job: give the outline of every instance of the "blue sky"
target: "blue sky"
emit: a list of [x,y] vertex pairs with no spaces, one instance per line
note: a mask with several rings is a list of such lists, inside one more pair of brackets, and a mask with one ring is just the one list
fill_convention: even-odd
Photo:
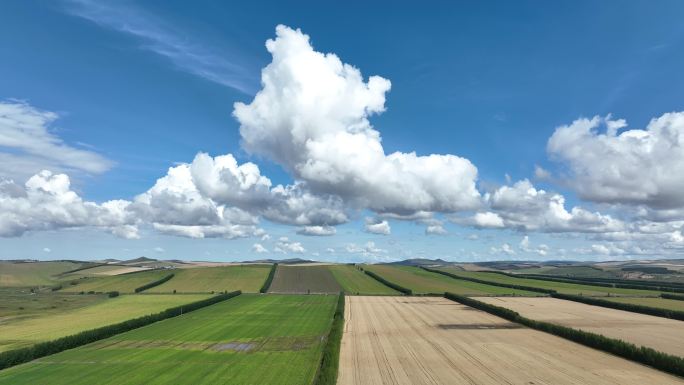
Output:
[[[134,220],[140,232],[134,239],[121,238],[91,223],[31,216],[31,224],[0,238],[0,258],[125,258],[143,255],[165,258],[226,260],[297,257],[337,260],[387,260],[411,257],[439,257],[452,260],[640,258],[681,255],[682,203],[668,198],[668,189],[681,185],[682,180],[645,179],[641,186],[656,186],[637,198],[618,181],[635,170],[631,149],[619,148],[617,158],[593,144],[602,143],[598,137],[561,141],[553,152],[546,147],[558,127],[595,116],[626,120],[630,128],[648,130],[649,120],[683,109],[684,26],[679,19],[684,6],[681,2],[476,2],[395,3],[257,2],[250,3],[157,1],[100,3],[87,1],[7,1],[0,16],[0,100],[9,105],[56,114],[48,126],[50,138],[98,159],[103,171],[65,165],[60,152],[51,157],[28,152],[25,146],[0,143],[0,153],[11,154],[0,166],[0,176],[21,185],[43,168],[70,176],[71,189],[84,200],[96,204],[115,199],[132,201],[166,175],[169,167],[191,162],[199,151],[215,156],[232,154],[239,164],[252,161],[273,185],[301,182],[313,193],[339,195],[348,211],[347,219],[335,222],[279,223],[257,213],[259,230],[244,236],[195,239],[158,231],[142,217]],[[235,101],[250,104],[261,88],[261,72],[273,59],[264,45],[281,23],[310,36],[314,51],[332,53],[360,70],[365,80],[376,74],[392,82],[381,113],[367,116],[381,136],[384,153],[452,154],[468,160],[477,170],[476,186],[482,206],[456,209],[426,206],[433,220],[398,220],[379,209],[376,199],[358,191],[338,193],[335,186],[291,170],[301,164],[278,161],[269,150],[247,150],[241,145],[240,122],[233,114]],[[526,179],[537,189],[560,194],[569,213],[574,205],[622,222],[619,226],[598,218],[603,227],[589,232],[577,228],[594,226],[581,221],[556,226],[520,216],[485,196]],[[681,152],[674,146],[667,162],[643,158],[645,175],[675,174]],[[623,170],[614,185],[591,183],[609,178],[585,168],[587,158]],[[337,229],[333,236],[304,236],[301,227],[331,224]],[[389,235],[378,234],[364,229],[366,218],[392,227]],[[502,225],[469,220],[478,211],[503,217]],[[439,226],[447,234],[425,235],[428,225]],[[596,151],[595,156],[577,157],[584,151]],[[256,253],[256,243],[269,252]],[[656,235],[643,227],[660,228]],[[563,151],[576,145],[578,152]],[[684,130],[674,122],[675,133]]]

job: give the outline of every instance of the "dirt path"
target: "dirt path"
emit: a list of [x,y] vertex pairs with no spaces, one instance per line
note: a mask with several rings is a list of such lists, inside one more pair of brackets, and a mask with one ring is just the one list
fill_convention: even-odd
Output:
[[684,321],[675,320],[596,306],[553,298],[526,298],[482,297],[478,300],[511,309],[530,319],[547,321],[604,335],[610,337],[645,346],[667,353],[684,357]]
[[409,385],[466,384],[684,384],[682,380],[643,366],[540,332],[535,331],[442,298],[428,297],[355,297],[346,298],[345,329],[342,344],[338,385],[371,385],[404,384]]

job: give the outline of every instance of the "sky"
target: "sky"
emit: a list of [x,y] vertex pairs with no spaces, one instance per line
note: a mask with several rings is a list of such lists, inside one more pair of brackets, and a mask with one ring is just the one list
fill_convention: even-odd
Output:
[[677,258],[684,257],[684,69],[684,4],[678,1],[470,2],[316,2],[132,1],[63,0],[51,2],[10,0],[3,3],[0,22],[0,259],[68,259],[139,258],[236,261],[269,258],[300,258],[346,262],[383,262],[411,258],[440,258],[451,261],[523,260],[591,260]]

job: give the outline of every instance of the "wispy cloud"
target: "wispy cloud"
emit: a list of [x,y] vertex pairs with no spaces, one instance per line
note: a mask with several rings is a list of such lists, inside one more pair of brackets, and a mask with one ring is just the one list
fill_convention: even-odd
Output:
[[119,2],[100,2],[89,0],[66,0],[65,10],[70,14],[90,21],[102,27],[117,31],[134,37],[142,41],[140,48],[150,51],[167,58],[179,69],[219,84],[230,87],[247,94],[253,94],[258,84],[257,73],[252,74],[243,64],[245,60],[234,52],[227,52],[209,47],[182,34],[159,18],[140,8],[132,5]]

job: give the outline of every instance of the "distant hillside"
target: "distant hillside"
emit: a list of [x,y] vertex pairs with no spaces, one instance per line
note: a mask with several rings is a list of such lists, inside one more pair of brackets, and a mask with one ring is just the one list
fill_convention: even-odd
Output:
[[276,259],[264,259],[258,260],[242,261],[242,263],[266,263],[273,264],[271,263],[288,264],[294,264],[313,263],[317,262],[317,261],[298,258],[291,258],[289,259],[284,259],[280,260]]
[[451,264],[453,263],[439,259],[414,258],[416,259],[408,259],[400,261],[388,263],[388,264],[393,265],[419,266],[428,265],[442,265]]

